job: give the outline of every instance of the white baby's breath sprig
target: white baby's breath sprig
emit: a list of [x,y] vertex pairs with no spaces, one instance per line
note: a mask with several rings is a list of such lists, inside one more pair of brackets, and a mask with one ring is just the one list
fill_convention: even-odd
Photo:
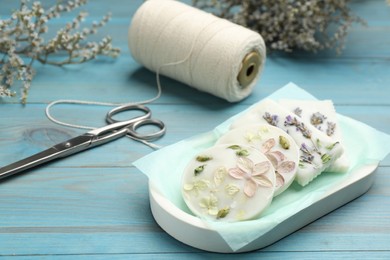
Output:
[[55,18],[60,17],[62,13],[70,12],[81,6],[86,5],[88,0],[59,1],[54,5],[45,9],[40,1],[36,1],[31,4],[28,0],[21,0],[19,8],[11,13],[9,18],[0,20],[0,98],[16,96],[16,92],[10,89],[18,80],[22,83],[21,102],[25,104],[34,74],[33,66],[34,60],[44,64],[60,66],[71,64],[77,64],[86,62],[101,56],[117,57],[121,51],[117,48],[113,47],[111,37],[106,36],[97,42],[92,41],[88,41],[88,37],[93,34],[97,34],[99,29],[104,26],[112,18],[110,13],[102,17],[100,21],[92,23],[90,27],[81,27],[82,22],[84,21],[88,14],[82,11],[78,13],[76,17],[62,28],[58,30],[56,35],[50,39],[43,38],[44,34],[48,32],[49,29],[47,25],[49,21]]
[[329,0],[325,1],[307,0],[247,0],[243,1],[231,0],[192,0],[193,4],[198,7],[212,12],[219,16],[249,28],[260,33],[264,39],[269,49],[290,52],[296,49],[314,52],[325,49],[335,49],[337,53],[341,52],[345,44],[345,37],[349,29],[353,23],[365,24],[364,20],[353,14],[348,5],[351,0]]

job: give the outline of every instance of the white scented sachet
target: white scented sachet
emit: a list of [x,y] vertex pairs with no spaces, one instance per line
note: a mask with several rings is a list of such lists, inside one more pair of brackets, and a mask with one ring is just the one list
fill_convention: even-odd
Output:
[[299,148],[291,136],[279,128],[266,124],[251,124],[230,130],[218,139],[216,144],[235,144],[251,146],[264,154],[274,166],[276,175],[276,184],[274,196],[278,195],[288,188],[295,179],[297,170],[299,163]]
[[185,202],[191,211],[196,215],[207,220],[231,222],[252,219],[260,215],[263,210],[271,203],[273,196],[276,182],[275,171],[270,161],[258,150],[248,146],[230,144],[214,146],[203,151],[194,157],[188,164],[184,171],[182,179],[182,194]]
[[[307,100],[297,100],[283,99],[278,101],[281,105],[301,118],[305,121],[308,122],[331,138],[334,142],[338,142],[343,146],[343,141],[341,129],[338,124],[337,115],[332,101],[330,100],[315,101]],[[326,169],[327,172],[344,172],[348,170],[350,163],[347,155],[345,150],[341,157]]]
[[256,105],[246,113],[236,119],[231,125],[231,129],[254,123],[266,123],[280,128],[289,134],[297,144],[300,149],[300,160],[297,172],[296,180],[300,185],[305,186],[316,177],[320,174],[342,155],[343,151],[342,147],[338,142],[334,142],[325,134],[313,126],[308,122],[306,122],[274,101],[266,99]]

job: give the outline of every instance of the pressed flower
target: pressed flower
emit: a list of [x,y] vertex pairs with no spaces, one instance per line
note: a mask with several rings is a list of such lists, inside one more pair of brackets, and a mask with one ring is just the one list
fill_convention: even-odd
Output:
[[332,157],[328,154],[323,154],[321,157],[322,162],[325,164],[329,162],[330,160],[331,162]]
[[206,210],[209,215],[217,215],[219,210],[218,209],[218,199],[212,194],[210,194],[210,196],[203,198],[200,200],[199,205],[202,208]]
[[228,148],[234,150],[240,150],[241,148],[241,146],[237,145],[232,145],[226,148]]
[[295,113],[293,114],[295,114],[300,117],[301,117],[302,113],[302,109],[300,107],[296,107],[298,108],[295,108],[293,112]]
[[249,156],[249,151],[245,149],[240,149],[242,150],[238,150],[236,153],[237,156]]
[[282,174],[288,173],[294,170],[296,164],[292,161],[284,161],[286,158],[284,154],[282,152],[278,151],[271,151],[271,150],[275,145],[276,144],[275,139],[271,138],[264,142],[261,148],[261,150],[267,157],[274,167],[275,168],[276,180],[276,187],[279,187],[285,184],[285,180]]
[[230,212],[230,208],[229,207],[225,207],[225,208],[219,210],[216,217],[218,219],[226,217],[229,213]]
[[284,136],[280,135],[282,136],[279,136],[279,143],[283,148],[287,150],[288,149],[290,148],[290,143],[288,139]]
[[270,149],[274,147],[276,143],[275,139],[273,138],[271,138],[267,140],[262,144],[261,151],[261,152],[266,153],[270,151]]
[[284,154],[279,151],[272,151],[274,152],[270,152],[266,153],[267,158],[270,160],[275,169],[276,179],[276,187],[280,187],[284,185],[285,181],[283,174],[285,174],[289,173],[293,171],[295,167],[295,162],[291,161],[285,161],[286,157],[285,158]]
[[315,112],[317,113],[313,113],[310,119],[311,124],[315,126],[321,125],[327,118],[326,117],[326,116],[319,112]]
[[194,169],[194,175],[196,176],[200,174],[202,172],[203,172],[204,169],[206,165],[201,165],[197,167]]
[[309,129],[308,130],[304,123],[300,122],[296,117],[292,117],[291,115],[288,115],[285,120],[284,125],[285,126],[294,126],[296,127],[296,131],[300,131],[305,138],[311,138],[311,133]]
[[326,133],[328,136],[332,136],[334,134],[336,126],[336,124],[332,122],[327,122],[327,127],[328,125],[326,132]]
[[204,190],[210,186],[210,184],[208,180],[199,180],[192,183],[185,184],[183,188],[184,188],[185,191],[194,191],[196,195],[198,195],[200,190],[201,191]]
[[213,159],[212,158],[212,157],[205,155],[200,155],[196,157],[196,160],[200,162],[205,162]]
[[302,163],[312,163],[312,162],[314,159],[314,157],[308,146],[304,143],[302,143],[300,148],[301,154],[300,159]]
[[248,143],[252,143],[252,142],[257,140],[261,140],[261,138],[260,134],[254,134],[250,132],[246,134],[244,138],[245,138]]
[[252,160],[246,157],[239,157],[237,161],[237,167],[229,169],[229,175],[236,179],[241,179],[245,180],[244,191],[245,195],[249,197],[253,197],[258,189],[258,186],[271,187],[273,186],[272,182],[265,175],[269,170],[271,166],[269,162],[265,161],[255,164],[254,164]]
[[269,128],[266,126],[264,125],[260,127],[259,131],[259,135],[266,133],[270,132],[269,131]]
[[339,144],[339,142],[336,142],[330,145],[326,146],[326,149],[331,150],[333,149],[335,145]]
[[269,124],[275,126],[277,126],[279,120],[277,115],[272,115],[268,112],[265,112],[265,113],[263,117],[267,122]]
[[216,186],[218,186],[224,181],[227,174],[227,169],[224,167],[219,167],[214,173],[214,182]]
[[310,149],[305,143],[302,143],[300,149],[303,153],[310,154],[311,154]]
[[233,196],[237,194],[240,190],[241,189],[237,186],[233,184],[228,184],[225,186],[225,190],[228,195]]

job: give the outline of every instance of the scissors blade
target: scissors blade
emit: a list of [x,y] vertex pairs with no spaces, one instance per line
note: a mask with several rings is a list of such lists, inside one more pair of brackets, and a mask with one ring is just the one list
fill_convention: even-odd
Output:
[[89,148],[92,142],[97,136],[87,133],[58,144],[48,149],[16,162],[1,168],[0,169],[0,179],[5,178],[14,174],[21,172],[25,170],[59,158],[65,157],[72,154],[76,153]]

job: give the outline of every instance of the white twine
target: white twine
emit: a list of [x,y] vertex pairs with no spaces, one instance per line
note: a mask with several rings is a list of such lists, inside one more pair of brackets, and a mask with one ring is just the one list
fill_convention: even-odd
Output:
[[[244,88],[240,87],[237,76],[241,67],[241,63],[247,53],[257,51],[262,59],[262,63],[257,74],[257,78],[263,66],[266,54],[264,41],[260,35],[243,27],[179,2],[170,0],[147,0],[138,10],[133,18],[129,31],[129,47],[134,58],[147,68],[156,73],[157,93],[154,97],[146,100],[126,103],[116,103],[66,99],[54,101],[47,105],[46,112],[48,119],[57,124],[68,127],[91,130],[97,128],[89,126],[68,123],[57,119],[51,114],[51,110],[55,105],[66,104],[112,106],[147,104],[155,101],[162,95],[162,89],[160,79],[160,74],[173,78],[199,90],[207,92],[231,102],[235,102],[243,99],[251,93],[257,79],[252,81],[250,85]],[[146,141],[131,138],[156,149],[161,147]]]
[[258,33],[185,4],[178,1],[166,0],[148,0],[139,8],[133,18],[129,31],[129,47],[133,57],[151,71],[157,71],[164,65],[180,59],[189,55],[187,59],[178,66],[170,66],[162,69],[160,73],[202,91],[207,92],[231,102],[239,101],[251,94],[257,80],[253,80],[248,86],[242,87],[238,81],[237,77],[242,66],[242,62],[248,53],[255,51],[260,55],[261,65],[255,73],[259,76],[265,60],[266,53],[264,41]]
[[[97,101],[75,100],[68,99],[58,100],[52,102],[48,104],[45,110],[46,115],[48,119],[57,124],[73,128],[91,130],[97,129],[97,127],[86,126],[64,122],[57,119],[51,114],[51,110],[53,106],[61,104],[68,104],[87,105],[110,106],[138,105],[142,105],[150,103],[156,100],[160,97],[162,93],[162,89],[159,76],[160,74],[158,70],[156,73],[157,89],[158,91],[155,97],[146,100],[134,102],[126,103],[99,102]],[[158,149],[162,147],[160,146],[144,140],[133,137],[129,135],[125,135],[132,139],[140,142],[154,149]]]

